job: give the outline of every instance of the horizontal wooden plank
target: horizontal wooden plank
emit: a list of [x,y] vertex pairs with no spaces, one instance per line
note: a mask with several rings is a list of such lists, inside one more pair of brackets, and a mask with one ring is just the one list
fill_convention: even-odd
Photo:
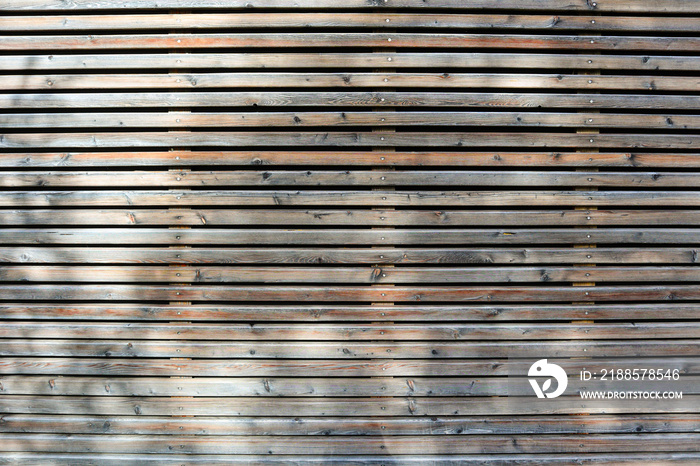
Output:
[[[338,359],[342,360],[368,358],[379,360],[396,359],[411,359],[504,358],[513,356],[538,358],[545,354],[551,357],[684,357],[697,355],[700,347],[700,340],[679,339],[665,340],[593,340],[489,341],[485,342],[473,341],[448,342],[442,341],[423,342],[419,341],[401,342],[390,341],[374,342],[343,341],[339,342],[297,342],[291,341],[265,342],[208,341],[110,340],[5,339],[0,350],[1,356],[28,357],[65,357],[192,358],[241,358],[250,360],[271,358],[322,359]],[[185,317],[183,312],[177,319]],[[263,370],[258,375],[265,375]]]
[[699,336],[700,324],[689,322],[574,323],[461,323],[339,324],[317,323],[312,326],[305,324],[235,323],[131,323],[61,322],[22,322],[12,321],[3,323],[0,333],[1,338],[12,338],[18,335],[27,338],[73,339],[78,338],[103,338],[117,335],[121,338],[132,340],[150,339],[155,340],[267,340],[272,341],[295,340],[332,340],[336,341],[359,340],[496,340],[627,339],[652,338],[693,338]]
[[636,206],[667,207],[700,206],[700,192],[696,191],[556,191],[552,190],[498,191],[420,191],[314,190],[154,190],[74,191],[0,191],[0,207],[16,207],[129,206],[137,207],[160,206],[180,207],[199,206],[243,206],[250,207],[291,206],[358,206],[447,207],[531,206],[544,207],[571,206]]
[[[656,400],[648,406],[640,406],[639,401],[619,400],[612,409],[608,400],[582,400],[578,397],[560,397],[545,403],[516,403],[503,397],[453,398],[449,397],[371,398],[336,398],[332,400],[284,397],[254,398],[218,398],[200,397],[194,398],[122,397],[68,397],[56,396],[38,397],[17,395],[0,397],[0,412],[16,414],[123,415],[164,416],[268,416],[272,413],[293,413],[297,416],[433,416],[521,414],[631,414],[636,413],[655,414],[696,413],[700,395],[686,395],[681,402],[674,400]],[[464,438],[457,437],[461,443],[467,443]],[[694,402],[696,409],[688,409]],[[697,449],[697,438],[694,445]]]
[[[496,210],[491,211],[463,210],[337,210],[317,209],[313,210],[245,209],[172,209],[168,210],[146,209],[104,209],[0,210],[0,223],[7,225],[103,225],[107,226],[128,225],[210,226],[223,225],[276,225],[286,227],[291,225],[340,226],[470,226],[474,227],[499,226],[624,226],[635,225],[652,226],[671,225],[675,226],[700,225],[700,210],[665,209],[661,210]],[[186,244],[186,239],[198,234],[180,230],[172,233],[176,244]],[[380,244],[391,244],[386,241],[390,236],[380,235]],[[593,235],[593,231],[583,233]]]
[[[136,245],[141,244],[170,245],[185,244],[212,247],[216,245],[271,246],[316,246],[325,245],[340,246],[393,245],[391,250],[380,251],[373,249],[372,263],[382,263],[381,254],[388,261],[397,253],[395,245],[423,246],[449,246],[452,255],[463,245],[497,245],[588,244],[631,244],[668,245],[693,244],[698,242],[700,230],[693,228],[619,228],[579,229],[561,228],[521,229],[398,229],[300,229],[288,230],[275,228],[265,229],[231,229],[209,228],[205,229],[127,228],[63,228],[54,229],[36,228],[0,228],[0,244],[53,245]],[[621,248],[597,248],[570,251],[581,262],[605,263],[606,253],[615,253],[617,260],[630,259],[637,254],[658,254],[658,260],[683,260],[683,253],[672,248],[646,248],[642,251],[635,252]],[[5,246],[0,256],[7,260],[22,262],[43,260],[38,248],[12,248]],[[169,260],[187,262],[205,259],[203,250],[182,249],[178,251],[168,249],[162,253]],[[81,257],[82,248],[63,248],[62,261],[72,261],[71,257]],[[115,260],[127,253],[126,249],[110,248],[110,259]],[[324,254],[325,261],[342,254],[360,254],[359,250],[336,251],[334,256]],[[89,260],[100,260],[99,250],[92,247]],[[235,250],[224,251],[220,249],[217,258],[233,254]],[[153,248],[149,254],[142,248],[144,258],[153,257],[157,253]],[[274,252],[256,249],[256,257]],[[546,260],[530,248],[526,247],[538,260]],[[408,258],[409,250],[403,250],[402,259]],[[562,254],[549,251],[564,261]],[[528,260],[520,254],[518,260]],[[415,248],[410,256],[415,259]],[[49,251],[41,248],[45,254]]]
[[229,321],[258,322],[305,321],[322,322],[345,321],[498,321],[516,321],[625,320],[630,321],[655,320],[662,316],[665,321],[692,319],[700,320],[700,305],[695,303],[613,304],[598,304],[576,305],[567,304],[529,305],[393,305],[386,306],[334,305],[190,305],[110,304],[97,303],[83,304],[52,304],[0,303],[0,318],[25,320],[48,319],[155,321]]
[[679,76],[597,75],[510,73],[457,73],[403,72],[393,73],[348,71],[343,73],[315,71],[311,73],[280,72],[271,70],[263,73],[243,72],[228,73],[224,72],[186,73],[172,71],[167,74],[142,73],[78,74],[38,74],[0,75],[0,84],[6,90],[99,89],[169,89],[254,88],[263,87],[273,89],[283,87],[314,88],[407,88],[414,87],[438,89],[464,88],[535,89],[578,89],[597,90],[607,89],[641,91],[687,91],[697,88],[700,79],[692,76]]
[[77,11],[99,9],[181,9],[240,8],[280,8],[296,10],[311,9],[368,8],[368,7],[403,8],[487,9],[542,10],[553,10],[642,12],[647,13],[696,13],[695,5],[685,0],[657,0],[650,2],[643,0],[604,0],[593,5],[585,0],[521,0],[517,4],[501,2],[497,0],[434,0],[427,4],[421,0],[392,0],[385,2],[358,0],[308,0],[301,4],[292,0],[232,0],[225,2],[218,0],[154,0],[142,1],[130,0],[126,1],[110,0],[77,0],[68,5],[58,0],[7,0],[0,9],[4,11],[55,11],[60,10]]
[[[39,358],[18,357],[3,359],[0,363],[0,375],[76,375],[143,376],[272,377],[385,377],[408,376],[442,377],[457,376],[509,376],[514,371],[524,371],[525,363],[519,360],[501,359],[376,360],[301,360],[275,359],[206,360],[111,358],[84,359],[72,358]],[[636,358],[634,367],[640,369],[678,369],[682,377],[700,373],[700,360],[696,357],[677,358]],[[573,358],[556,361],[567,373],[577,375],[583,369],[599,373],[603,370],[630,369],[629,359],[585,359]],[[0,412],[24,412],[12,409],[12,400],[22,399],[18,396],[2,396],[0,400]],[[680,404],[694,398],[693,394],[674,401]],[[586,400],[577,395],[572,407]],[[442,414],[461,414],[454,411]],[[653,403],[664,400],[652,400]]]
[[634,188],[638,189],[647,187],[694,188],[700,185],[700,172],[642,172],[560,171],[488,171],[418,170],[404,171],[375,169],[371,171],[347,170],[280,170],[194,171],[190,170],[148,171],[44,171],[38,172],[16,171],[0,171],[0,187],[7,188],[98,187],[192,187],[281,186],[327,187],[350,186],[370,186],[376,188],[390,186],[403,186],[438,187],[449,186],[460,187],[475,186],[504,187],[509,186],[556,187],[585,186]]
[[424,286],[419,287],[383,286],[336,286],[332,287],[292,286],[225,286],[217,285],[181,286],[151,285],[0,285],[0,295],[7,300],[146,300],[169,301],[305,301],[420,302],[449,301],[459,302],[463,301],[476,302],[579,301],[583,302],[598,301],[661,300],[700,300],[700,285],[633,286],[616,286],[544,287],[540,286],[502,287]]
[[356,52],[340,53],[325,52],[321,53],[248,53],[149,54],[61,55],[0,55],[0,71],[33,70],[80,70],[201,68],[216,69],[258,69],[293,68],[304,69],[337,68],[341,67],[362,69],[393,68],[432,68],[447,67],[451,69],[475,68],[564,69],[589,69],[663,71],[700,71],[700,59],[691,56],[643,55],[611,55],[504,53],[446,53],[442,52],[428,53],[405,53],[385,52],[363,53]]
[[205,165],[210,166],[308,165],[347,166],[413,166],[496,167],[572,167],[691,168],[700,167],[700,154],[695,153],[639,152],[504,152],[448,152],[364,151],[360,150],[350,151],[227,151],[175,150],[164,152],[134,150],[127,152],[64,152],[4,153],[0,161],[0,168],[45,168],[112,167],[184,166],[188,167]]
[[187,267],[155,266],[119,266],[7,265],[0,268],[0,282],[66,282],[119,283],[218,283],[339,284],[349,283],[356,284],[457,284],[480,283],[498,284],[505,283],[544,283],[593,281],[598,282],[700,282],[700,268],[677,266],[595,266],[585,267],[573,266],[499,267],[493,266],[483,267],[385,267],[379,266],[329,267],[257,266],[253,267],[209,266]]
[[439,28],[568,31],[642,31],[657,34],[664,32],[700,32],[696,19],[692,17],[587,15],[515,14],[414,13],[408,12],[397,13],[389,11],[380,13],[366,12],[322,12],[304,13],[287,11],[283,14],[255,13],[251,12],[237,13],[101,14],[22,16],[10,16],[0,17],[0,32],[53,31],[183,30],[258,28],[326,28],[333,27],[386,28]]
[[190,436],[175,436],[171,437],[134,435],[124,436],[41,434],[9,434],[0,434],[0,451],[13,451],[23,449],[39,452],[53,451],[68,452],[91,452],[97,448],[104,452],[115,453],[156,453],[167,454],[175,451],[188,454],[313,454],[327,455],[336,454],[381,454],[388,450],[404,455],[419,454],[509,453],[576,452],[638,452],[641,448],[652,452],[673,451],[697,451],[700,434],[687,433],[632,435],[620,436],[604,434],[553,436],[488,436],[476,435],[468,442],[457,436],[426,437],[422,436],[389,436],[380,438],[369,436],[345,437],[309,437],[300,442],[298,437],[276,436],[274,440],[249,436],[241,437],[231,436],[207,438],[206,442]]
[[251,33],[141,34],[103,35],[72,35],[66,36],[44,35],[20,35],[0,36],[0,51],[26,51],[60,50],[73,51],[89,50],[196,49],[238,48],[276,48],[299,47],[307,48],[332,47],[336,48],[384,47],[388,45],[398,48],[454,48],[467,49],[476,48],[546,50],[576,50],[695,52],[700,51],[700,37],[636,36],[488,34],[464,34],[437,32],[428,33],[378,32],[290,32],[260,33]]
[[82,466],[98,464],[108,466],[119,466],[127,462],[164,466],[180,466],[184,464],[223,464],[255,466],[283,465],[287,466],[324,465],[345,465],[350,462],[356,465],[372,465],[449,466],[457,462],[464,466],[505,463],[515,460],[522,464],[535,465],[563,465],[582,460],[595,464],[630,464],[635,465],[646,464],[650,465],[669,464],[698,461],[700,453],[609,453],[543,454],[518,454],[515,458],[512,454],[464,455],[404,455],[400,456],[378,455],[347,456],[341,455],[212,455],[142,454],[50,453],[0,453],[0,464],[31,466],[44,466],[48,464],[69,464],[75,466]]
[[466,455],[403,455],[399,456],[379,455],[346,456],[342,455],[209,455],[145,454],[55,453],[7,453],[0,453],[0,464],[31,466],[44,466],[48,464],[69,464],[73,466],[92,466],[96,464],[108,466],[122,466],[125,462],[164,466],[180,466],[184,464],[224,464],[254,466],[267,466],[346,465],[350,463],[357,465],[371,465],[450,466],[456,462],[466,466],[512,462],[515,458],[520,464],[533,465],[563,465],[582,460],[594,464],[629,464],[636,465],[681,464],[700,460],[700,453],[603,453],[547,454],[519,454],[515,456],[510,454]]
[[5,134],[0,137],[0,149],[67,148],[116,148],[133,147],[137,148],[160,147],[248,147],[252,146],[291,147],[302,146],[325,147],[386,147],[390,146],[403,147],[419,146],[432,147],[518,147],[537,148],[552,147],[613,148],[632,149],[636,148],[671,149],[700,149],[700,136],[693,134],[599,134],[574,133],[484,132],[437,133],[431,132],[293,132],[289,131],[267,132],[241,132],[235,131],[200,132],[174,131],[170,132],[110,132],[88,133],[19,133]]
[[404,418],[400,417],[360,418],[303,418],[275,417],[187,418],[124,416],[56,416],[5,414],[0,428],[0,432],[51,433],[74,433],[122,435],[126,434],[225,435],[446,435],[528,434],[555,433],[561,434],[606,433],[632,433],[699,432],[700,428],[697,416],[681,414],[608,416],[604,415],[589,415],[580,419],[569,416],[519,416],[515,418],[463,416],[428,417]]
[[[51,247],[3,247],[0,251],[0,263],[4,263],[139,264],[299,264],[509,264],[594,264],[657,263],[690,264],[700,262],[698,250],[691,247],[685,248],[547,248],[490,249],[452,247],[448,248],[325,248],[279,248],[271,249],[249,248],[205,248],[187,249],[131,247],[127,248]],[[0,234],[0,244],[5,239]],[[700,240],[700,230],[696,234]],[[106,234],[99,231],[95,234]]]
[[554,128],[643,128],[671,130],[700,129],[700,115],[685,115],[669,114],[661,115],[637,114],[522,112],[401,112],[297,112],[275,113],[243,112],[236,113],[224,112],[191,113],[181,112],[158,113],[150,112],[77,113],[61,114],[59,119],[55,113],[33,114],[22,113],[0,114],[0,127],[12,129],[61,128],[77,129],[82,128],[187,128],[308,127],[334,127],[357,126],[388,127],[438,126],[442,127],[469,126],[492,126]]
[[213,107],[280,107],[284,106],[313,107],[339,106],[348,107],[368,107],[372,108],[395,107],[514,108],[536,108],[635,109],[642,108],[647,109],[672,108],[676,111],[700,109],[700,95],[671,95],[641,94],[581,94],[474,92],[311,92],[225,92],[203,91],[199,92],[135,92],[113,93],[60,93],[0,94],[0,108],[9,109],[93,108],[118,108],[163,107],[190,108]]
[[[462,397],[505,396],[531,397],[533,392],[527,379],[510,380],[506,377],[459,377],[369,378],[254,378],[246,377],[224,378],[102,377],[2,376],[0,382],[3,387],[3,395],[68,396],[175,396],[240,397],[274,397],[303,396],[312,398],[327,397],[411,396]],[[589,385],[572,376],[563,395],[577,395],[582,390],[592,389],[608,391],[626,388],[620,382],[600,381]],[[673,391],[682,391],[684,396],[700,394],[700,376],[685,376],[673,382]],[[644,390],[662,392],[670,388],[668,381],[645,381]]]

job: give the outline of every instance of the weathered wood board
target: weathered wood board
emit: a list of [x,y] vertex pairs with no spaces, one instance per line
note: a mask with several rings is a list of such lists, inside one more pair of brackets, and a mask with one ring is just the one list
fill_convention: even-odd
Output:
[[[0,465],[423,465],[700,464],[700,1],[682,0],[0,0]],[[539,403],[525,377],[513,378],[520,365],[555,357],[572,383],[582,371],[679,367],[678,381],[649,380],[646,389],[683,391],[683,402],[585,399],[573,382],[562,396]],[[599,390],[614,390],[614,381],[599,382]]]

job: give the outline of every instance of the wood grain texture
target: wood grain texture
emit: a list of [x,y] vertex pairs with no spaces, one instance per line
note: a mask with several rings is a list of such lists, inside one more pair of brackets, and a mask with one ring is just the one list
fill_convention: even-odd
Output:
[[[457,462],[464,465],[478,465],[496,461],[507,462],[513,460],[513,455],[508,454],[468,455],[365,455],[361,456],[331,455],[208,455],[204,456],[169,454],[151,454],[39,453],[0,453],[0,460],[3,464],[43,466],[49,462],[53,464],[90,465],[97,463],[110,466],[121,465],[126,461],[137,461],[143,464],[152,464],[174,466],[185,464],[228,464],[254,466],[273,465],[345,465],[349,464],[362,465],[371,465],[382,464],[389,465],[436,466],[449,466]],[[675,464],[679,464],[696,461],[700,458],[700,453],[652,453],[545,454],[520,454],[516,457],[521,464],[538,465],[562,465],[583,459],[592,464]]]
[[[16,209],[0,209],[0,219],[4,225],[25,226],[69,225],[78,226],[197,226],[274,226],[281,228],[291,225],[303,226],[350,227],[391,227],[395,226],[454,227],[464,227],[581,226],[700,226],[700,211],[693,209],[666,209],[644,210],[640,209],[580,210],[567,209],[561,210],[415,210],[319,209],[204,209],[151,209],[145,208],[127,209]],[[178,231],[169,233],[171,244],[186,244],[190,236],[197,237],[201,232]],[[387,244],[390,232],[385,235],[379,235],[379,244]],[[579,192],[575,194],[583,203],[588,199]],[[32,198],[29,202],[44,203],[44,199]],[[595,233],[584,232],[586,239]],[[375,194],[369,194],[374,197],[383,197]]]
[[67,304],[1,303],[0,310],[3,319],[36,320],[70,320],[193,321],[245,322],[290,321],[328,322],[341,321],[420,321],[424,322],[441,321],[476,321],[497,322],[520,321],[621,320],[654,320],[662,315],[666,321],[696,319],[700,311],[700,306],[694,303],[606,304],[573,305],[569,304],[503,305],[391,305],[387,306],[337,305],[198,305],[108,304],[100,303],[78,304]]
[[637,300],[663,301],[672,300],[697,300],[700,295],[700,285],[658,285],[567,287],[563,286],[520,286],[467,287],[459,286],[306,286],[225,286],[201,285],[191,287],[160,285],[109,285],[0,285],[0,291],[7,300],[94,300],[109,301],[118,300],[187,301],[315,301],[414,302],[449,301],[453,302],[548,301],[614,301]]
[[264,72],[181,72],[157,73],[134,72],[127,74],[113,72],[106,74],[76,74],[72,73],[52,74],[0,74],[0,84],[7,90],[41,90],[158,89],[175,89],[184,90],[218,88],[254,88],[263,86],[272,89],[291,87],[305,89],[322,87],[327,88],[408,88],[417,87],[435,89],[471,88],[563,90],[571,89],[602,90],[607,89],[635,91],[645,94],[651,91],[687,91],[696,87],[700,81],[697,77],[678,75],[574,75],[567,71],[557,74],[536,74],[525,71],[518,73],[449,72],[441,73],[399,71],[395,73],[350,71],[342,72],[313,71],[315,73],[283,72],[271,70]]
[[[213,228],[175,231],[162,228],[73,228],[62,227],[53,229],[37,228],[0,228],[0,240],[8,244],[33,245],[173,245],[220,245],[309,246],[327,245],[334,246],[400,245],[415,246],[474,245],[525,245],[549,243],[558,245],[593,242],[597,244],[656,245],[692,245],[697,242],[699,231],[693,228],[605,228],[585,230],[573,228],[503,229],[423,228],[376,230],[363,228],[303,229],[282,229],[278,228],[258,229]],[[20,262],[37,258],[30,252],[36,249],[3,247],[3,260],[16,260]],[[584,263],[595,257],[594,263],[605,261],[606,250],[599,248],[589,248],[583,251],[570,251]],[[178,251],[168,251],[166,256],[177,262],[188,262],[204,251],[182,249]],[[64,263],[82,252],[76,248],[61,248],[67,253],[59,259]],[[371,263],[382,263],[381,252],[373,250]],[[386,250],[385,258],[393,257],[398,251]],[[258,255],[273,254],[271,250],[256,250]],[[336,251],[335,254],[353,254],[353,251]],[[669,250],[657,250],[658,254],[673,253]],[[695,263],[694,249],[690,249],[689,254]],[[99,252],[89,256],[99,261]],[[110,257],[117,261],[120,250]],[[638,252],[649,261],[649,256],[642,251]],[[619,252],[636,256],[636,252]],[[50,253],[46,247],[41,252]]]
[[524,0],[516,4],[501,2],[497,0],[433,0],[429,3],[418,0],[393,0],[386,2],[359,0],[342,1],[334,0],[309,0],[302,4],[289,0],[260,0],[248,1],[236,0],[225,2],[218,0],[209,0],[193,2],[192,0],[138,1],[92,0],[77,0],[68,5],[56,0],[8,0],[0,10],[11,11],[33,10],[37,11],[50,10],[76,10],[138,8],[142,9],[167,8],[171,9],[186,8],[276,8],[299,9],[311,8],[322,9],[375,7],[394,8],[453,8],[490,9],[541,10],[612,11],[654,13],[695,13],[696,9],[694,3],[683,0],[656,0],[652,2],[641,0],[605,0],[595,5],[584,0]]
[[[312,465],[401,466],[619,464],[695,464],[700,462],[699,380],[700,376],[700,78],[700,6],[693,0],[197,0],[4,0],[0,6],[0,328],[0,465]],[[678,368],[679,380],[647,380],[624,388],[683,392],[683,399],[589,400],[582,391],[619,389],[617,380],[579,380],[580,371],[626,370]],[[536,402],[527,367],[544,358],[565,370],[570,384],[561,397]]]
[[[407,358],[436,360],[449,359],[509,357],[516,353],[522,357],[537,357],[544,353],[557,357],[687,357],[696,355],[700,344],[697,339],[639,340],[614,340],[602,339],[591,341],[581,340],[489,341],[485,342],[471,341],[450,342],[442,341],[424,341],[396,342],[391,341],[369,342],[365,341],[319,342],[294,341],[264,342],[234,341],[229,342],[198,340],[194,341],[182,340],[175,341],[149,340],[130,341],[118,340],[67,340],[34,338],[29,340],[8,339],[4,341],[0,354],[14,357],[151,358],[240,358],[248,362],[252,359],[280,358],[349,360],[367,358],[386,360]],[[252,374],[266,376],[264,370]],[[181,318],[187,313],[182,313],[176,318]]]
[[339,48],[382,47],[389,45],[404,48],[458,48],[462,49],[483,48],[567,50],[574,48],[585,50],[660,51],[669,52],[700,52],[700,39],[691,37],[585,36],[572,35],[564,36],[489,34],[421,33],[304,33],[243,33],[231,34],[219,33],[175,34],[125,34],[121,35],[59,36],[50,35],[34,36],[16,36],[0,37],[0,51],[49,50],[72,50],[167,49],[269,48],[300,47],[306,48],[335,47]]
[[[557,398],[543,408],[522,403],[518,404],[511,403],[501,397],[450,398],[446,397],[338,398],[332,400],[301,398],[252,398],[248,397],[228,398],[207,397],[191,398],[145,397],[65,397],[61,396],[37,397],[17,395],[0,398],[0,412],[15,414],[123,415],[164,416],[258,416],[262,413],[294,412],[299,416],[340,416],[344,417],[397,416],[502,415],[575,414],[610,414],[610,408],[599,400],[580,402],[579,406],[572,408],[572,398]],[[651,408],[641,409],[628,401],[619,403],[612,414],[688,414],[695,411],[683,408],[677,403],[659,401]],[[697,435],[691,435],[689,445],[697,448]],[[700,401],[700,396],[692,395],[686,397],[691,403]],[[298,438],[294,438],[294,443],[303,445]],[[263,438],[257,440],[269,443],[269,439]],[[462,444],[465,439],[457,437]],[[667,442],[667,446],[672,449],[672,445]]]
[[[229,107],[333,107],[417,107],[474,108],[496,107],[503,108],[524,108],[647,109],[668,108],[676,110],[700,110],[700,97],[693,95],[674,95],[651,93],[647,91],[643,94],[602,94],[588,93],[576,94],[489,92],[329,92],[320,91],[280,92],[215,92],[211,91],[189,92],[59,93],[0,94],[0,108],[6,109],[123,108],[158,107],[172,108]],[[170,67],[181,67],[181,64],[171,64]]]
[[167,417],[113,416],[54,416],[11,414],[2,416],[5,422],[0,426],[0,432],[11,432],[16,429],[25,432],[50,433],[71,432],[89,434],[131,434],[255,435],[408,435],[533,434],[544,433],[573,434],[596,433],[602,434],[623,433],[640,433],[698,432],[697,416],[680,414],[668,415],[629,415],[612,420],[609,416],[593,415],[573,419],[569,416],[519,416],[515,418],[463,416],[443,416],[435,418],[380,417],[376,418],[349,418],[315,417],[295,419],[269,417],[265,418],[247,417],[209,417],[202,419],[182,417],[175,419]]
[[224,165],[248,167],[263,165],[283,165],[368,166],[391,167],[397,166],[420,167],[521,167],[529,169],[533,167],[575,167],[662,168],[700,168],[700,153],[635,152],[523,152],[501,151],[496,152],[434,151],[401,151],[391,152],[379,150],[370,152],[358,149],[353,151],[297,151],[275,150],[266,151],[174,150],[162,152],[151,151],[85,152],[6,152],[0,159],[0,167],[14,169],[18,168],[137,167],[162,167],[220,166]]
[[322,248],[271,248],[262,250],[254,248],[203,248],[180,250],[169,248],[118,247],[102,248],[76,247],[43,247],[39,248],[5,247],[0,252],[0,263],[41,264],[47,263],[102,264],[241,264],[312,265],[327,264],[404,264],[408,265],[425,264],[462,264],[469,265],[510,264],[598,264],[653,263],[692,264],[700,262],[697,249],[689,248],[646,248],[642,250],[634,248],[596,248],[590,251],[580,248],[520,248],[488,249],[452,247],[448,248]]
[[135,451],[142,453],[168,453],[174,450],[188,454],[306,454],[313,453],[321,455],[342,454],[381,454],[386,449],[399,449],[407,455],[414,454],[522,453],[563,452],[596,452],[607,451],[636,452],[642,447],[655,451],[694,451],[700,435],[674,433],[624,437],[602,434],[559,436],[543,437],[511,436],[473,436],[473,442],[466,442],[458,436],[446,436],[431,438],[420,436],[390,436],[379,439],[375,437],[309,437],[301,446],[297,437],[275,437],[273,446],[268,439],[256,437],[211,437],[205,442],[185,436],[174,436],[165,441],[161,436],[97,436],[85,434],[70,435],[52,434],[0,434],[0,450],[11,451],[31,440],[33,452],[55,449],[59,443],[64,452],[89,452],[99,444],[102,451],[113,453],[130,453]]
[[384,267],[379,266],[343,267],[245,266],[201,266],[188,268],[184,270],[167,266],[40,266],[8,265],[0,269],[0,282],[82,282],[105,283],[238,283],[323,284],[407,284],[536,283],[579,282],[587,280],[599,282],[700,282],[700,268],[678,266],[572,267],[543,266],[535,267],[499,267],[495,266],[479,267]]
[[642,31],[655,35],[665,32],[699,32],[700,28],[693,17],[677,16],[628,16],[587,14],[582,11],[580,15],[562,14],[534,14],[520,13],[508,14],[500,13],[488,14],[451,12],[447,13],[412,12],[405,10],[397,14],[389,9],[382,12],[353,11],[349,12],[337,11],[330,12],[320,11],[309,13],[291,10],[282,14],[258,13],[254,11],[227,13],[159,13],[137,14],[127,13],[83,14],[75,15],[70,12],[60,15],[48,11],[39,16],[14,15],[0,18],[0,31],[107,31],[130,30],[155,31],[159,30],[238,29],[253,28],[267,30],[274,28],[337,28],[346,27],[399,29],[404,28],[420,28],[427,31],[433,28],[501,29],[512,30],[575,31]]

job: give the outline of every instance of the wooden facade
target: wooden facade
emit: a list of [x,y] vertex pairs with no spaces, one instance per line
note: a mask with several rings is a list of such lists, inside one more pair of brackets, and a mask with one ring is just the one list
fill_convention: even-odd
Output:
[[[41,465],[276,465],[639,464],[700,463],[700,1],[683,0],[0,0],[0,464]],[[561,357],[566,370],[597,367],[596,357],[653,365],[683,357],[681,384],[686,405],[618,403],[613,410],[570,393],[537,406],[512,400],[533,394],[507,388],[513,358]]]

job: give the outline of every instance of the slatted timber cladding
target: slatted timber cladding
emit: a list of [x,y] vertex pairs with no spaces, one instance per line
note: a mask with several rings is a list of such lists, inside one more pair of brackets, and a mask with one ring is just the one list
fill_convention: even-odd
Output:
[[337,464],[375,465],[700,463],[700,409],[683,410],[665,402],[643,409],[620,402],[614,413],[563,395],[539,410],[507,401],[505,374],[511,357],[560,356],[575,371],[596,355],[653,362],[685,356],[683,398],[694,401],[700,392],[700,1],[689,0],[0,0],[0,464],[44,465]]

